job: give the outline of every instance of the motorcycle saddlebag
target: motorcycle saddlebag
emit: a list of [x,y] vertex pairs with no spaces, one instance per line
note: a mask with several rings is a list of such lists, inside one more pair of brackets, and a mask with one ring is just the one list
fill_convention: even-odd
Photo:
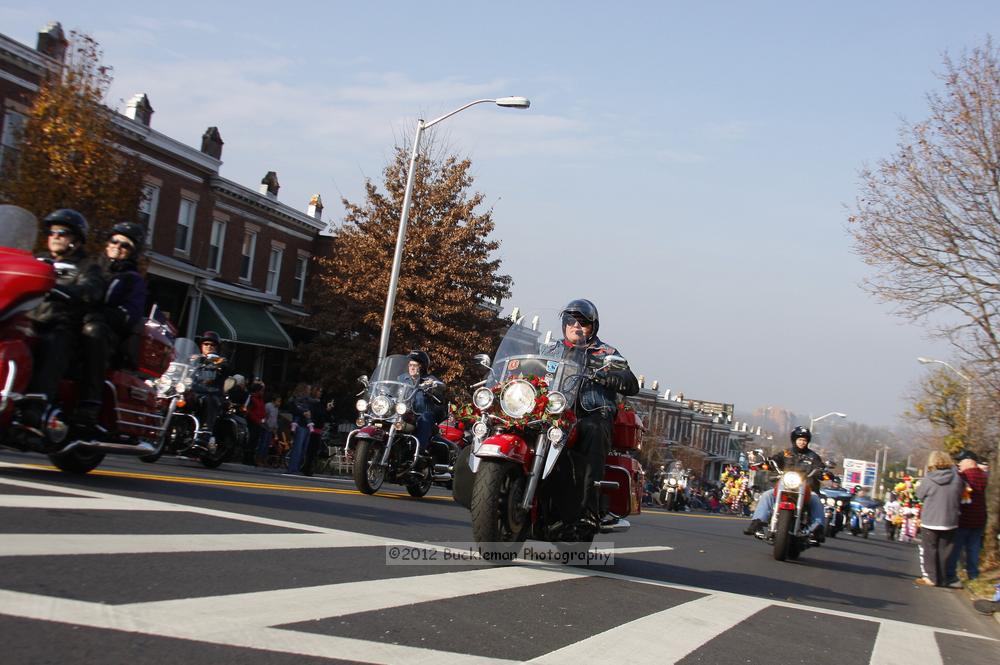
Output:
[[613,447],[618,450],[638,450],[641,446],[641,434],[644,427],[642,422],[636,412],[629,409],[625,409],[623,405],[619,405],[614,421]]

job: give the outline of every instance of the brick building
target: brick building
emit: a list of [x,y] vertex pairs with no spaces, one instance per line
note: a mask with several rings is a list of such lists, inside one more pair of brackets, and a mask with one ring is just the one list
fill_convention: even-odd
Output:
[[[256,189],[225,179],[220,173],[224,143],[217,127],[206,128],[197,149],[153,129],[154,108],[145,94],[136,94],[114,119],[120,139],[119,150],[138,155],[145,167],[145,201],[136,216],[147,225],[149,303],[168,313],[182,334],[191,337],[204,329],[215,329],[227,344],[227,351],[237,372],[263,376],[266,383],[286,383],[293,345],[310,333],[303,325],[309,314],[304,305],[312,258],[325,245],[319,236],[326,226],[321,219],[323,204],[318,194],[298,210],[278,200],[279,184],[276,172],[267,172]],[[68,44],[60,24],[54,23],[40,31],[35,49],[0,34],[0,163],[18,150],[18,136],[31,102],[45,76],[59,72]]]

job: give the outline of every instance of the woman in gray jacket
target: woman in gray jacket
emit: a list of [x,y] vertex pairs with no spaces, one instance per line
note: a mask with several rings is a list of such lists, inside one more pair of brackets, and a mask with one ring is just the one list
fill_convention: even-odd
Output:
[[916,580],[917,584],[925,586],[944,586],[946,582],[945,567],[952,548],[953,538],[958,525],[960,501],[964,484],[948,454],[942,451],[933,451],[929,456],[926,475],[916,488],[916,495],[921,501],[921,536],[919,548],[922,577]]

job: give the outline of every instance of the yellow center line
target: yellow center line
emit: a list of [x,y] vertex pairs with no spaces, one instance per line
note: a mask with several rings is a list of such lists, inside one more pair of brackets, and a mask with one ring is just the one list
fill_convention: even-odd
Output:
[[[227,480],[120,471],[101,470],[90,471],[89,475],[151,480],[172,483],[229,487],[313,493],[326,493],[348,495],[362,495],[357,489],[347,489],[292,485],[272,483]],[[399,499],[413,499],[408,493],[396,492],[381,492],[374,495],[379,497]],[[37,464],[20,464],[19,466],[50,471],[58,471],[57,467]],[[428,495],[423,499],[446,501],[451,501],[451,497]]]
[[644,510],[642,514],[663,515],[682,517],[693,518],[721,519],[728,520],[742,520],[746,518],[738,516],[705,514],[701,514],[682,512],[671,512],[655,510]]

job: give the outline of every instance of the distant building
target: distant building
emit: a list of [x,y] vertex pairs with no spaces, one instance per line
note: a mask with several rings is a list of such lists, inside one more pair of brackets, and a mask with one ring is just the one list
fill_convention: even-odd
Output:
[[[136,216],[147,225],[149,242],[149,301],[168,313],[182,334],[191,337],[204,330],[213,328],[227,344],[236,372],[262,376],[267,383],[285,384],[293,346],[311,333],[304,325],[309,313],[305,304],[312,258],[329,245],[321,240],[323,203],[317,194],[300,211],[278,200],[279,183],[277,173],[268,170],[256,189],[228,180],[220,175],[224,142],[218,127],[207,127],[197,149],[153,129],[154,108],[145,93],[130,98],[125,112],[114,117],[122,151],[139,156],[145,166],[145,200]],[[52,23],[39,32],[36,48],[31,48],[0,34],[0,162],[18,149],[17,138],[35,94],[45,76],[60,69],[68,44],[60,24]]]

